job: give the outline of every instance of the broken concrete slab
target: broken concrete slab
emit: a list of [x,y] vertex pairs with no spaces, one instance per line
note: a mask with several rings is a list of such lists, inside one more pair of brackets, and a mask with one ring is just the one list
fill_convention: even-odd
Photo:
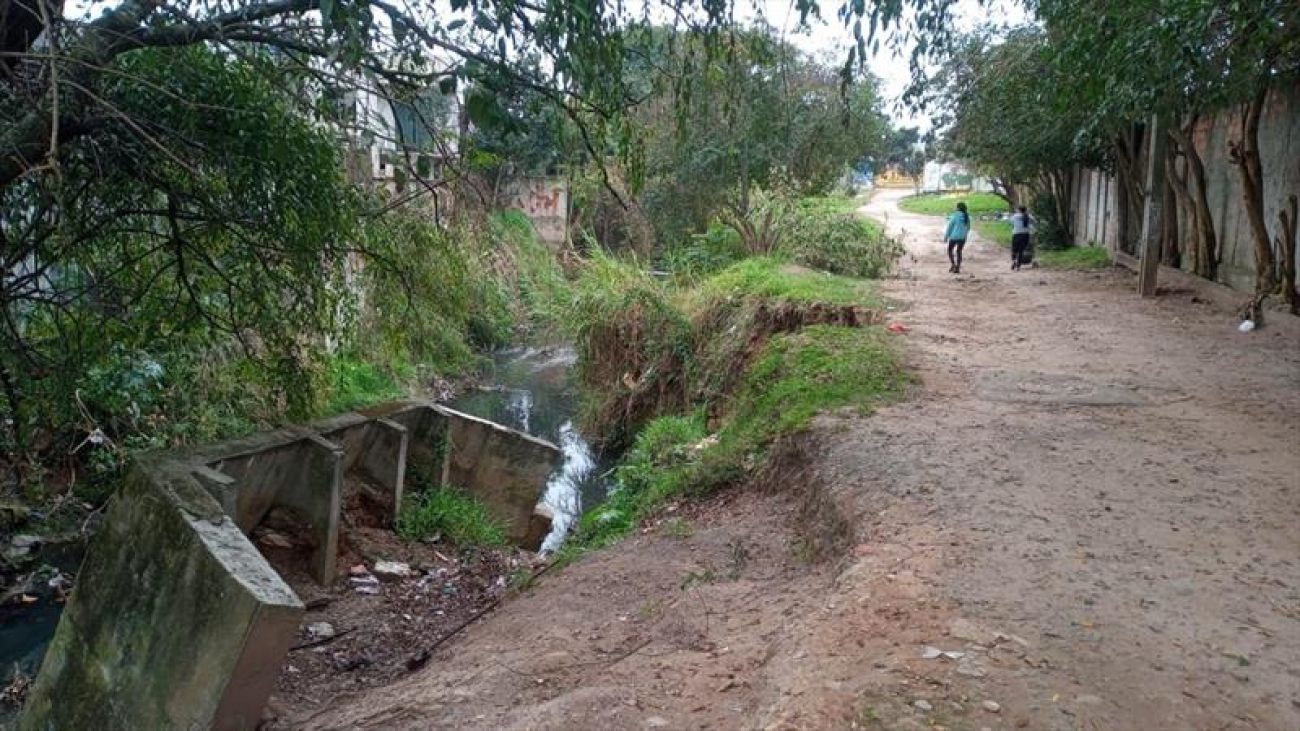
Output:
[[24,731],[84,728],[115,729],[188,728],[255,729],[305,608],[222,509],[191,474],[189,464],[138,463],[112,503],[102,529],[94,537],[73,594],[17,726]]

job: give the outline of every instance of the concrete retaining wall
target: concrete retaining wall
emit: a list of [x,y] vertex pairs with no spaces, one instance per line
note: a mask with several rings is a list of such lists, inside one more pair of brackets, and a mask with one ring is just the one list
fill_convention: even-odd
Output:
[[310,528],[314,541],[311,563],[315,580],[328,584],[335,580],[344,485],[363,490],[396,521],[408,471],[460,487],[484,501],[491,513],[505,524],[511,540],[540,544],[549,523],[535,509],[561,453],[553,444],[428,402],[405,402],[382,406],[369,415],[347,414],[315,425],[280,430],[185,452],[139,459],[112,504],[79,572],[78,585],[63,615],[18,727],[23,730],[100,729],[255,729],[303,615],[303,604],[247,538],[272,509],[289,509]]
[[[1218,281],[1240,291],[1253,293],[1255,273],[1253,241],[1242,201],[1240,173],[1229,158],[1229,141],[1240,137],[1240,108],[1230,108],[1204,117],[1194,130],[1194,142],[1205,166],[1207,197],[1214,221],[1221,258]],[[1300,194],[1300,86],[1276,87],[1268,96],[1261,118],[1259,137],[1264,185],[1265,219],[1271,233],[1276,230],[1279,211],[1287,196]],[[1098,170],[1078,170],[1076,174],[1073,205],[1076,244],[1093,242],[1107,246],[1112,251],[1118,250],[1119,199],[1116,179]],[[1179,220],[1180,234],[1187,236],[1190,222]],[[1165,215],[1179,215],[1176,208],[1172,211],[1166,210]]]

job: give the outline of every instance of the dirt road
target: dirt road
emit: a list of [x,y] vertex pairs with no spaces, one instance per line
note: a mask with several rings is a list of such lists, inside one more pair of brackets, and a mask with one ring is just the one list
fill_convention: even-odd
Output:
[[[901,214],[886,190],[868,208],[907,238],[903,276],[886,284],[911,332],[901,337],[920,382],[913,398],[868,417],[826,417],[791,452],[765,492],[735,491],[704,506],[683,506],[647,532],[546,579],[445,648],[427,667],[388,689],[326,699],[320,710],[293,723],[310,728],[638,729],[643,728],[784,729],[1300,729],[1300,342],[1276,328],[1241,336],[1231,315],[1176,291],[1155,302],[1136,299],[1128,273],[1011,272],[1003,250],[973,241],[962,276],[950,275],[938,241],[942,220]],[[813,562],[810,547],[840,536],[841,554]]]

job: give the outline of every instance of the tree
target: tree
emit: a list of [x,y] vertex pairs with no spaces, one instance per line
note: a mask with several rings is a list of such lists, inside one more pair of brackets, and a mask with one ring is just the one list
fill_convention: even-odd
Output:
[[1072,166],[1097,162],[1098,155],[1089,145],[1080,145],[1078,131],[1088,123],[1084,111],[1055,94],[1057,80],[1048,60],[1048,40],[1039,28],[1017,28],[998,38],[985,31],[962,39],[927,93],[926,101],[937,108],[953,110],[940,120],[944,149],[950,156],[969,161],[997,182],[1000,194],[1012,204],[1021,203],[1020,188],[1027,186],[1041,194],[1035,206],[1041,221],[1050,224],[1061,244],[1066,242],[1070,230],[1069,207],[1072,197]]
[[[1255,248],[1257,297],[1277,290],[1277,271],[1263,214],[1266,195],[1260,174],[1258,142],[1259,114],[1270,86],[1300,73],[1300,6],[1286,0],[1257,0],[1228,4],[1197,0],[1145,0],[1120,4],[1088,0],[1038,0],[1035,7],[1049,34],[1051,59],[1061,94],[1089,113],[1080,133],[1114,141],[1115,156],[1125,178],[1134,179],[1138,165],[1132,123],[1158,113],[1169,121],[1171,159],[1165,162],[1179,200],[1196,238],[1191,252],[1194,271],[1211,279],[1216,275],[1219,256],[1205,186],[1204,168],[1191,133],[1202,115],[1225,107],[1240,106],[1240,128],[1230,150],[1241,174],[1243,200]],[[1282,297],[1295,304],[1295,288],[1283,288]],[[1125,186],[1137,194],[1143,193],[1131,182]]]
[[[804,194],[826,191],[852,162],[877,152],[886,124],[879,108],[875,79],[862,73],[845,78],[840,69],[827,67],[779,39],[771,29],[762,26],[734,32],[714,44],[698,34],[678,34],[663,28],[645,33],[633,47],[639,63],[630,70],[629,87],[643,91],[645,100],[629,111],[638,128],[645,130],[644,204],[662,242],[670,245],[703,228],[724,210],[733,221],[749,216],[753,189],[779,187]],[[689,87],[676,83],[690,78]]]

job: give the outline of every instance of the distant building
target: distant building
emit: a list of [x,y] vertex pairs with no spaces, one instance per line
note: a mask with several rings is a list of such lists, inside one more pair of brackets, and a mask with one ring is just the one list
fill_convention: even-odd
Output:
[[980,192],[992,192],[992,187],[988,179],[974,174],[964,165],[958,162],[939,162],[931,161],[926,163],[922,176],[921,188],[922,192],[934,192],[956,190]]

